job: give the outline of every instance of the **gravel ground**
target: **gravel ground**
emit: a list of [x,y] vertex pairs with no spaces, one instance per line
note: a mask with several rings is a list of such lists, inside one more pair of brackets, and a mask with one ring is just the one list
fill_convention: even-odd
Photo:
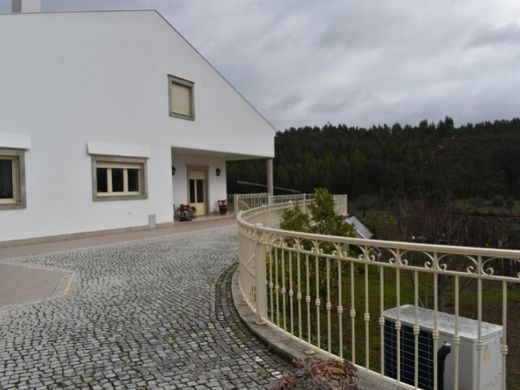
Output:
[[231,302],[229,289],[230,277],[236,258],[236,227],[224,227],[165,238],[19,259],[18,263],[76,272],[76,276],[71,290],[67,296],[29,305],[8,307],[0,311],[0,389],[103,389],[252,388],[265,388],[289,366],[286,362],[273,355],[240,324]]

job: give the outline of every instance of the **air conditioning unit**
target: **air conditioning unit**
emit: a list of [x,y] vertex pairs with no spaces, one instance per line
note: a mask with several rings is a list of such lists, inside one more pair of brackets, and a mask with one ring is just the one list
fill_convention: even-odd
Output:
[[[478,370],[478,353],[477,349],[478,331],[478,321],[459,316],[459,334],[460,338],[459,353],[459,389],[454,389],[453,384],[454,359],[453,348],[446,358],[444,376],[444,390],[471,390],[477,389],[477,380],[480,375],[481,390],[497,390],[501,389],[502,363],[501,346],[502,326],[483,322],[481,336],[483,342],[480,372]],[[401,368],[397,367],[397,335],[395,327],[397,316],[397,307],[385,311],[384,341],[385,375],[397,379],[397,370],[400,369],[400,381],[414,386],[415,360],[415,338],[413,332],[413,327],[415,323],[415,305],[402,305],[400,309],[401,332],[400,337],[400,362]],[[418,308],[418,324],[420,328],[418,347],[418,386],[425,390],[433,390],[434,375],[433,358],[434,354],[432,332],[434,328],[434,310]],[[438,312],[437,328],[439,332],[438,349],[445,343],[452,344],[455,327],[455,316],[446,313]]]

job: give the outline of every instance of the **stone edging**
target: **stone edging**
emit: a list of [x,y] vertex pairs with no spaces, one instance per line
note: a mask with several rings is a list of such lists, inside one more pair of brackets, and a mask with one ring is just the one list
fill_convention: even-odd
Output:
[[[233,275],[231,286],[234,305],[242,321],[252,333],[258,337],[262,342],[268,346],[269,350],[290,361],[296,358],[304,358],[310,355],[305,352],[310,349],[304,344],[288,336],[279,330],[267,324],[258,324],[256,316],[244,299],[240,291],[238,274],[240,270],[237,268]],[[364,389],[383,390],[398,390],[412,388],[398,385],[378,377],[376,375],[358,370],[359,382],[360,390]],[[323,358],[330,357],[318,351],[313,351],[312,356]]]

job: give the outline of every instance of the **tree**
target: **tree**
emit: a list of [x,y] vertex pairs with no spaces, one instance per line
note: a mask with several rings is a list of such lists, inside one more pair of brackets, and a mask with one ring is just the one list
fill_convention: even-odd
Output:
[[310,204],[309,208],[312,220],[314,222],[310,230],[315,233],[328,235],[343,236],[351,236],[353,232],[353,226],[346,222],[345,217],[337,213],[334,208],[334,200],[332,195],[326,188],[318,188],[315,192],[315,196],[314,201]]
[[304,214],[296,202],[293,207],[285,210],[282,215],[282,221],[280,225],[280,228],[285,230],[303,232],[308,232],[310,229],[310,220],[308,214]]

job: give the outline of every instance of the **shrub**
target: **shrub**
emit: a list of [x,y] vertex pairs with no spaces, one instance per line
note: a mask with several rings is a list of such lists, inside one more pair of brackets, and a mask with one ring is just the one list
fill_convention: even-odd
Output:
[[337,213],[334,208],[334,199],[327,189],[321,188],[315,189],[315,198],[309,207],[312,220],[314,223],[311,227],[311,232],[320,234],[340,236],[353,236],[353,226],[346,222],[345,217]]
[[310,223],[309,216],[301,211],[301,210],[296,203],[293,207],[285,210],[282,215],[282,221],[279,228],[286,230],[304,232],[309,232]]

